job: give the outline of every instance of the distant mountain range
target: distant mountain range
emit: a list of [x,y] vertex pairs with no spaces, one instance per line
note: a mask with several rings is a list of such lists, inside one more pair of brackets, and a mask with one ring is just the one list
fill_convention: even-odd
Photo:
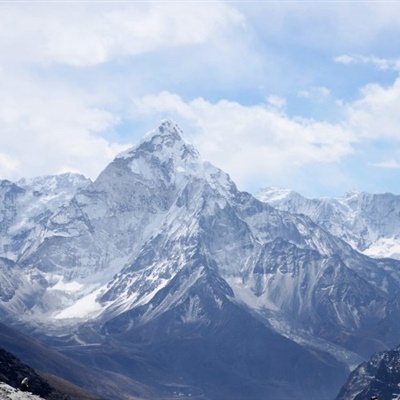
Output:
[[[195,148],[185,140],[178,126],[167,119],[134,147],[116,157],[93,182],[72,174],[16,182],[0,181],[0,251],[0,315],[3,321],[32,335],[88,368],[126,378],[135,388],[138,398],[253,399],[333,399],[346,379],[350,370],[374,353],[397,345],[400,326],[400,261],[392,258],[371,258],[361,252],[371,249],[373,235],[369,233],[357,239],[358,217],[340,231],[330,230],[312,215],[278,209],[283,207],[260,195],[262,201],[245,192],[240,192],[227,174],[202,159]],[[109,400],[125,399],[132,388],[121,384]],[[374,217],[371,212],[368,221],[377,233],[379,216],[385,217],[382,204]],[[381,232],[395,239],[395,224],[392,219]]]
[[271,187],[260,190],[256,196],[259,200],[263,201],[280,210],[287,211],[291,213],[307,215],[316,223],[332,234],[344,240],[357,250],[372,257],[379,258],[393,258],[400,259],[400,196],[388,193],[382,194],[371,194],[354,191],[340,198],[330,198],[308,199],[293,191]]

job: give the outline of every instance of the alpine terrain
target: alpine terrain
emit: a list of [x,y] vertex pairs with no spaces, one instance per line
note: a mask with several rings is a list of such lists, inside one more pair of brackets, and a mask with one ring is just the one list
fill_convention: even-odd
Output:
[[369,361],[362,363],[357,369],[353,371],[336,400],[347,400],[351,399],[358,400],[368,399],[376,395],[379,399],[400,400],[400,347],[396,347],[395,349],[375,354],[371,357]]
[[[185,140],[178,126],[167,119],[134,147],[116,157],[93,182],[72,174],[13,183],[0,181],[0,227],[2,234],[0,268],[0,314],[6,323],[36,337],[62,354],[85,366],[137,382],[142,388],[134,398],[261,399],[333,399],[347,379],[350,370],[374,353],[398,345],[400,324],[400,260],[369,258],[306,216],[279,210],[238,189],[227,174],[202,159],[195,148]],[[112,400],[128,398],[116,393]]]
[[348,193],[343,198],[332,198],[308,199],[293,191],[271,187],[260,190],[255,197],[278,209],[297,214],[304,214],[308,216],[319,225],[334,235],[340,237],[360,252],[375,258],[386,257],[400,259],[400,232],[399,228],[400,220],[400,196],[388,193],[384,194],[372,194],[355,191]]

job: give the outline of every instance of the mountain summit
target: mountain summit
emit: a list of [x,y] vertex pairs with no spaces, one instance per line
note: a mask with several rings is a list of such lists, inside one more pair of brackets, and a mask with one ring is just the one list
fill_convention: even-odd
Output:
[[[400,262],[393,260],[373,260],[351,248],[348,244],[324,230],[307,217],[278,210],[237,189],[227,174],[201,159],[196,149],[185,140],[179,128],[172,121],[163,121],[160,127],[146,135],[138,145],[118,155],[104,170],[94,182],[81,186],[67,202],[36,219],[35,238],[18,237],[18,256],[13,259],[0,258],[1,290],[0,312],[14,323],[21,322],[67,354],[87,364],[125,375],[157,389],[166,398],[181,396],[203,399],[259,399],[265,396],[293,400],[303,398],[319,400],[333,398],[345,380],[348,370],[370,354],[396,342],[400,318],[400,307],[396,299],[400,286]],[[16,245],[11,222],[5,231],[10,248]],[[6,191],[31,190],[10,184],[5,185]],[[4,205],[7,216],[23,212],[8,207]]]
[[171,184],[174,179],[180,174],[188,174],[197,172],[201,163],[199,155],[195,148],[183,139],[182,133],[177,125],[168,120],[162,122],[159,128],[148,133],[141,142],[140,144],[118,155],[113,163],[122,163],[129,166],[131,172],[144,178],[150,178],[155,173],[161,174],[157,178],[166,184]]

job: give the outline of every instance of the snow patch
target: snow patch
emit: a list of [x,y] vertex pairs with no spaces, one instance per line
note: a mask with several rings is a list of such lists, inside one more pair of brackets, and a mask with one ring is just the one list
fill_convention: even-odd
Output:
[[61,291],[68,294],[73,294],[81,291],[84,287],[84,285],[78,282],[74,281],[66,282],[62,279],[60,279],[57,283],[48,289],[50,291]]
[[202,319],[201,316],[202,309],[200,299],[196,296],[194,297],[190,297],[189,302],[189,304],[185,306],[185,313],[182,317],[182,321],[185,323],[192,323],[200,321]]
[[368,248],[362,252],[367,256],[375,258],[393,258],[400,259],[400,240],[392,238],[381,238],[375,242]]
[[295,193],[289,189],[286,189],[274,187],[267,187],[269,188],[262,189],[254,196],[260,200],[260,201],[267,202],[272,205],[276,204],[274,203],[279,203],[283,201],[288,199],[292,193]]
[[43,398],[39,396],[26,392],[23,392],[8,385],[0,382],[0,400],[42,400]]
[[83,297],[78,300],[71,306],[54,315],[53,317],[58,320],[65,319],[82,319],[90,317],[94,318],[102,311],[102,307],[97,301],[97,299],[104,289],[100,288],[99,289]]
[[244,284],[241,278],[233,277],[229,277],[225,278],[227,282],[230,286],[234,292],[234,295],[237,300],[245,304],[252,309],[259,310],[267,308],[270,310],[277,311],[278,309],[276,305],[270,301],[268,297],[268,293],[265,293],[261,296],[257,296],[252,289],[250,283]]

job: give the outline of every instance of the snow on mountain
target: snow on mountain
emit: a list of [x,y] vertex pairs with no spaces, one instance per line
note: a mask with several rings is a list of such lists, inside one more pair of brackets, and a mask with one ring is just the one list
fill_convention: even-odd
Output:
[[38,310],[42,310],[46,308],[45,304],[38,300],[45,296],[47,301],[59,306],[61,300],[45,290],[53,285],[54,277],[49,275],[45,276],[43,269],[33,266],[27,269],[22,267],[24,257],[36,250],[34,244],[40,237],[46,236],[46,226],[51,215],[67,205],[78,191],[88,185],[90,181],[81,175],[68,173],[55,176],[47,176],[30,179],[23,179],[15,184],[8,181],[0,181],[0,232],[2,238],[0,242],[0,270],[2,281],[0,291],[3,302],[0,306],[0,313],[4,317],[12,314],[17,315],[22,313],[32,316]]
[[39,400],[44,399],[41,397],[27,392],[23,392],[8,385],[4,383],[0,382],[0,400]]
[[40,232],[50,215],[58,209],[68,203],[79,189],[85,187],[90,181],[81,175],[68,173],[56,176],[47,176],[30,179],[22,179],[15,184],[8,181],[0,181],[0,233],[3,239],[0,243],[0,251],[1,255],[15,261],[19,261],[21,254],[24,254]]
[[29,313],[28,309],[32,308],[40,298],[44,295],[48,285],[47,281],[43,277],[39,270],[34,268],[28,271],[24,270],[17,264],[11,260],[0,257],[0,276],[1,280],[0,289],[0,315],[3,321],[14,317],[22,312]]
[[258,192],[256,197],[278,209],[297,214],[304,214],[308,216],[316,223],[334,235],[339,237],[347,242],[356,249],[371,257],[380,258],[386,257],[400,259],[400,231],[398,227],[400,222],[400,197],[392,194],[371,194],[355,191],[348,193],[343,198],[332,198],[308,199],[293,191],[271,187],[263,189]]
[[[1,273],[6,284],[0,284],[3,295],[0,309],[9,317],[27,324],[56,343],[67,344],[65,351],[90,364],[95,358],[103,367],[132,377],[131,365],[150,382],[173,381],[186,387],[186,393],[211,398],[257,398],[268,390],[277,398],[294,399],[305,397],[319,400],[331,398],[349,368],[373,352],[392,346],[398,339],[400,308],[397,298],[400,287],[400,261],[387,259],[375,260],[360,253],[306,216],[279,210],[237,189],[227,174],[201,159],[196,149],[185,140],[178,126],[167,120],[149,134],[136,146],[118,155],[91,184],[83,180],[74,190],[64,192],[50,178],[47,182],[3,182],[1,207],[7,246],[1,247],[2,256],[13,260],[4,261]],[[293,193],[269,191],[273,204],[304,204],[311,216],[342,215],[348,208],[353,212],[349,227],[360,225],[354,215],[363,207],[350,196],[346,202],[305,203],[301,196]],[[37,191],[47,201],[32,203],[25,201]],[[384,217],[384,205],[375,212]],[[374,208],[365,195],[363,202]],[[318,383],[310,374],[319,375]],[[27,216],[23,230],[20,223]]]

